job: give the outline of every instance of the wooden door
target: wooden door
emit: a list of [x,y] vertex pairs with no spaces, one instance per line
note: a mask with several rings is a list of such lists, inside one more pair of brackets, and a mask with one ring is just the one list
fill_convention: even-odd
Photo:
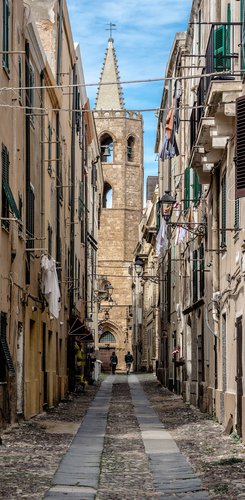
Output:
[[243,350],[242,341],[242,333],[243,335],[242,326],[242,317],[237,318],[237,373],[236,377],[237,387],[237,432],[240,437],[242,437],[242,405],[243,389],[242,376],[243,378],[242,361],[242,354]]

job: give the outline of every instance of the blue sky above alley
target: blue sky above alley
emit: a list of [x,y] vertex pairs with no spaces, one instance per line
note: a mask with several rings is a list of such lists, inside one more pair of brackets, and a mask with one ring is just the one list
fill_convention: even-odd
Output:
[[[158,78],[164,77],[166,65],[176,32],[186,30],[191,8],[192,0],[143,0],[139,2],[135,0],[67,0],[74,40],[80,44],[81,52],[86,83],[94,83],[99,81],[102,66],[110,32],[105,31],[109,22],[115,23],[117,29],[113,33],[114,45],[118,59],[120,76],[121,80],[134,80]],[[147,83],[123,85],[123,89],[125,100],[125,108],[130,109],[157,108],[160,104],[163,82]],[[154,152],[157,120],[153,112],[145,112],[144,117],[144,156],[145,178],[149,175],[157,175],[157,163]],[[93,108],[97,87],[87,87],[87,93]]]

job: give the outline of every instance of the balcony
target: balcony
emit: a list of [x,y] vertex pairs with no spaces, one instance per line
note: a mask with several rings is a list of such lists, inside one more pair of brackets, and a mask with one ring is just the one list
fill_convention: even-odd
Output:
[[[225,23],[221,24],[213,24],[210,33],[205,56],[206,63],[203,69],[196,95],[196,100],[193,107],[190,118],[190,165],[197,170],[200,183],[209,183],[210,177],[210,173],[214,165],[221,159],[223,152],[228,140],[234,133],[235,101],[242,91],[242,74],[244,70],[242,62],[241,31],[241,23]],[[216,73],[216,75],[210,75],[210,73]]]

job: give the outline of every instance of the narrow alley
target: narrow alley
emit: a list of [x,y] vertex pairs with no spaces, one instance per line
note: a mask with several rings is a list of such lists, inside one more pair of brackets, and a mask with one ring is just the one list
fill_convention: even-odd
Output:
[[11,427],[3,434],[0,449],[0,498],[17,499],[27,498],[42,499],[119,500],[169,498],[204,499],[245,498],[244,457],[244,447],[241,442],[225,435],[222,428],[216,421],[192,406],[185,404],[180,397],[163,388],[152,374],[132,374],[128,377],[121,374],[103,376],[103,381],[92,386],[87,386],[84,392],[69,395],[68,399],[55,408],[26,422],[22,422]]

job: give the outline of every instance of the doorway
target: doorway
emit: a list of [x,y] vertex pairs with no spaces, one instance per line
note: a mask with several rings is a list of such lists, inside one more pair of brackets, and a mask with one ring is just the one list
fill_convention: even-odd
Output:
[[243,351],[242,338],[243,334],[242,325],[242,317],[237,318],[237,326],[236,324],[237,334],[237,372],[236,376],[237,388],[237,432],[240,437],[242,437],[242,407],[243,389],[243,385],[242,380],[243,376],[242,363],[242,355]]

